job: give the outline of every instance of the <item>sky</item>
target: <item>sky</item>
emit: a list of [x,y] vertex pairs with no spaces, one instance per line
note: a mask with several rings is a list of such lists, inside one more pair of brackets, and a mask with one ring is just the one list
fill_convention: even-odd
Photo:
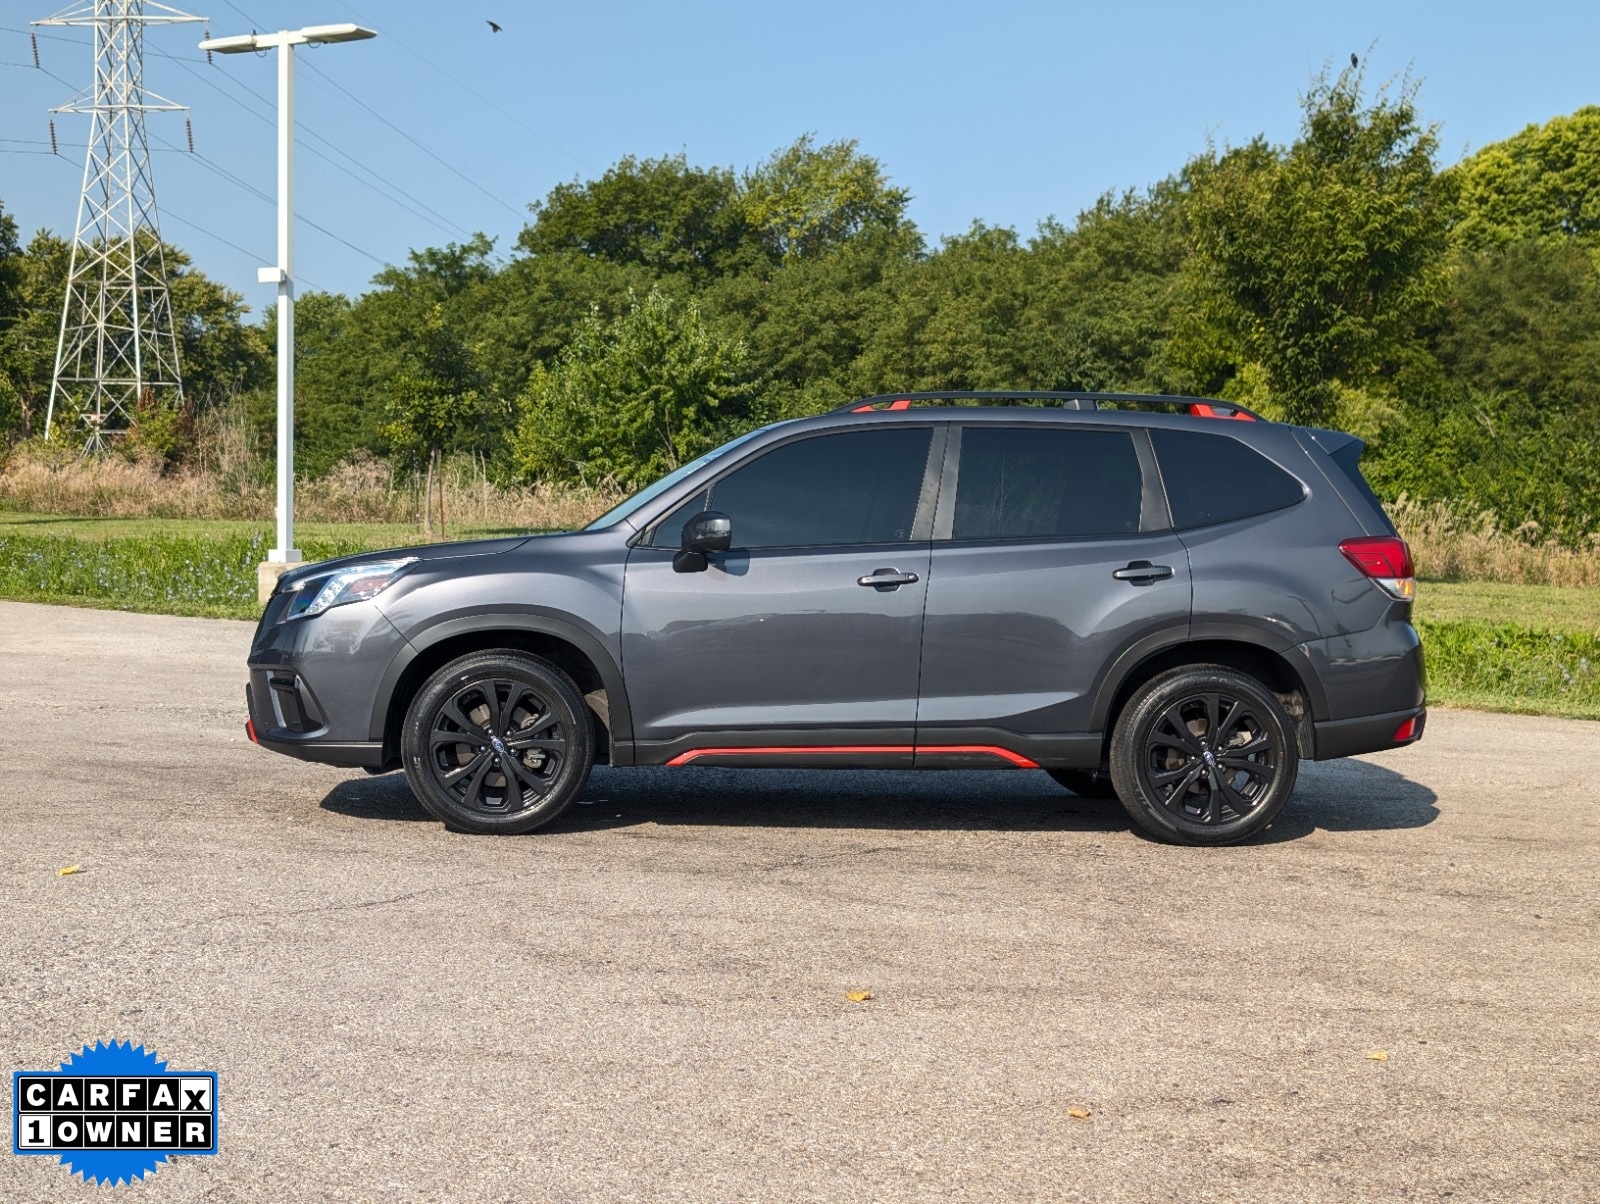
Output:
[[[207,24],[152,27],[146,35],[145,86],[189,107],[195,153],[188,152],[185,114],[151,114],[147,121],[163,235],[260,313],[273,291],[255,273],[274,259],[276,75],[271,55],[220,55],[207,65],[199,38],[352,21],[378,30],[376,40],[297,50],[296,269],[297,286],[360,294],[385,263],[404,263],[409,250],[487,233],[508,256],[534,202],[560,182],[596,178],[621,157],[684,153],[692,164],[747,169],[807,132],[822,142],[854,138],[912,198],[909,213],[931,243],[983,221],[1029,234],[1050,215],[1068,223],[1104,192],[1144,187],[1174,172],[1207,145],[1294,139],[1301,97],[1319,71],[1361,55],[1369,88],[1414,78],[1422,117],[1439,125],[1441,163],[1600,99],[1600,3],[1539,2],[1152,3],[1082,4],[995,0],[984,3],[811,0],[806,4],[520,0],[195,0]],[[69,236],[75,219],[88,117],[56,115],[59,156],[49,153],[49,112],[89,82],[93,60],[87,30],[40,27],[35,70],[28,22],[59,10],[52,0],[0,0],[0,201],[27,237],[42,227]]]

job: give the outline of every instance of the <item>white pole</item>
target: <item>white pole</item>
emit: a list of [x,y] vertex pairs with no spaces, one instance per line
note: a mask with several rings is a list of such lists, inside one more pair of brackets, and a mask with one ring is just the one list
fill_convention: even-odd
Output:
[[294,564],[304,558],[294,546],[293,517],[294,485],[294,366],[293,183],[294,120],[293,103],[294,65],[294,44],[286,40],[278,45],[277,234],[277,546],[269,553],[269,561]]
[[199,49],[225,54],[257,52],[276,47],[278,54],[277,264],[258,270],[258,281],[277,285],[277,545],[258,568],[259,601],[266,603],[286,566],[303,562],[302,553],[294,547],[293,514],[294,486],[294,391],[293,156],[295,134],[293,102],[294,65],[293,50],[296,44],[326,44],[375,38],[375,31],[349,23],[307,27],[268,35],[250,34],[201,41]]

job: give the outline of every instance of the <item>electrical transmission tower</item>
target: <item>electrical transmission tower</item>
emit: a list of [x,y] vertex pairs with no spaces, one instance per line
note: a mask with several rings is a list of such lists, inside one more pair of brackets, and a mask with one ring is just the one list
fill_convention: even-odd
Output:
[[32,24],[93,28],[95,62],[93,87],[51,112],[89,114],[91,125],[46,423],[48,438],[57,408],[76,416],[85,427],[85,450],[96,450],[130,426],[138,403],[175,405],[181,401],[182,384],[145,127],[145,113],[179,111],[185,108],[143,88],[144,27],[197,21],[201,18],[146,0],[90,0]]

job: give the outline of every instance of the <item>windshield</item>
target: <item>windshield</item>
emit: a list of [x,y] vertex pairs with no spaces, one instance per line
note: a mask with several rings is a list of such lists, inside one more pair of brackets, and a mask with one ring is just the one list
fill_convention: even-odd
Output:
[[758,428],[734,439],[692,461],[681,466],[628,498],[590,523],[584,530],[599,530],[629,517],[638,509],[654,499],[677,483],[723,455],[782,423]]

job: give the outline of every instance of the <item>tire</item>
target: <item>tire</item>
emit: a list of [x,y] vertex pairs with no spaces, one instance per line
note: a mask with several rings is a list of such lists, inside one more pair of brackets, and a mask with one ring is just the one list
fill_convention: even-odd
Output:
[[1080,769],[1047,769],[1047,773],[1057,784],[1081,797],[1096,799],[1109,799],[1117,797],[1115,789],[1110,777],[1106,772]]
[[1135,823],[1158,838],[1186,845],[1223,845],[1242,841],[1264,830],[1275,820],[1293,791],[1299,762],[1294,726],[1278,700],[1258,680],[1223,666],[1205,665],[1178,668],[1150,680],[1133,695],[1118,719],[1111,744],[1110,767],[1117,793]]
[[593,765],[594,743],[590,715],[575,684],[563,673],[545,661],[510,649],[471,654],[448,664],[428,679],[409,705],[402,731],[402,756],[407,780],[422,806],[451,829],[480,834],[521,834],[554,821],[581,793]]

